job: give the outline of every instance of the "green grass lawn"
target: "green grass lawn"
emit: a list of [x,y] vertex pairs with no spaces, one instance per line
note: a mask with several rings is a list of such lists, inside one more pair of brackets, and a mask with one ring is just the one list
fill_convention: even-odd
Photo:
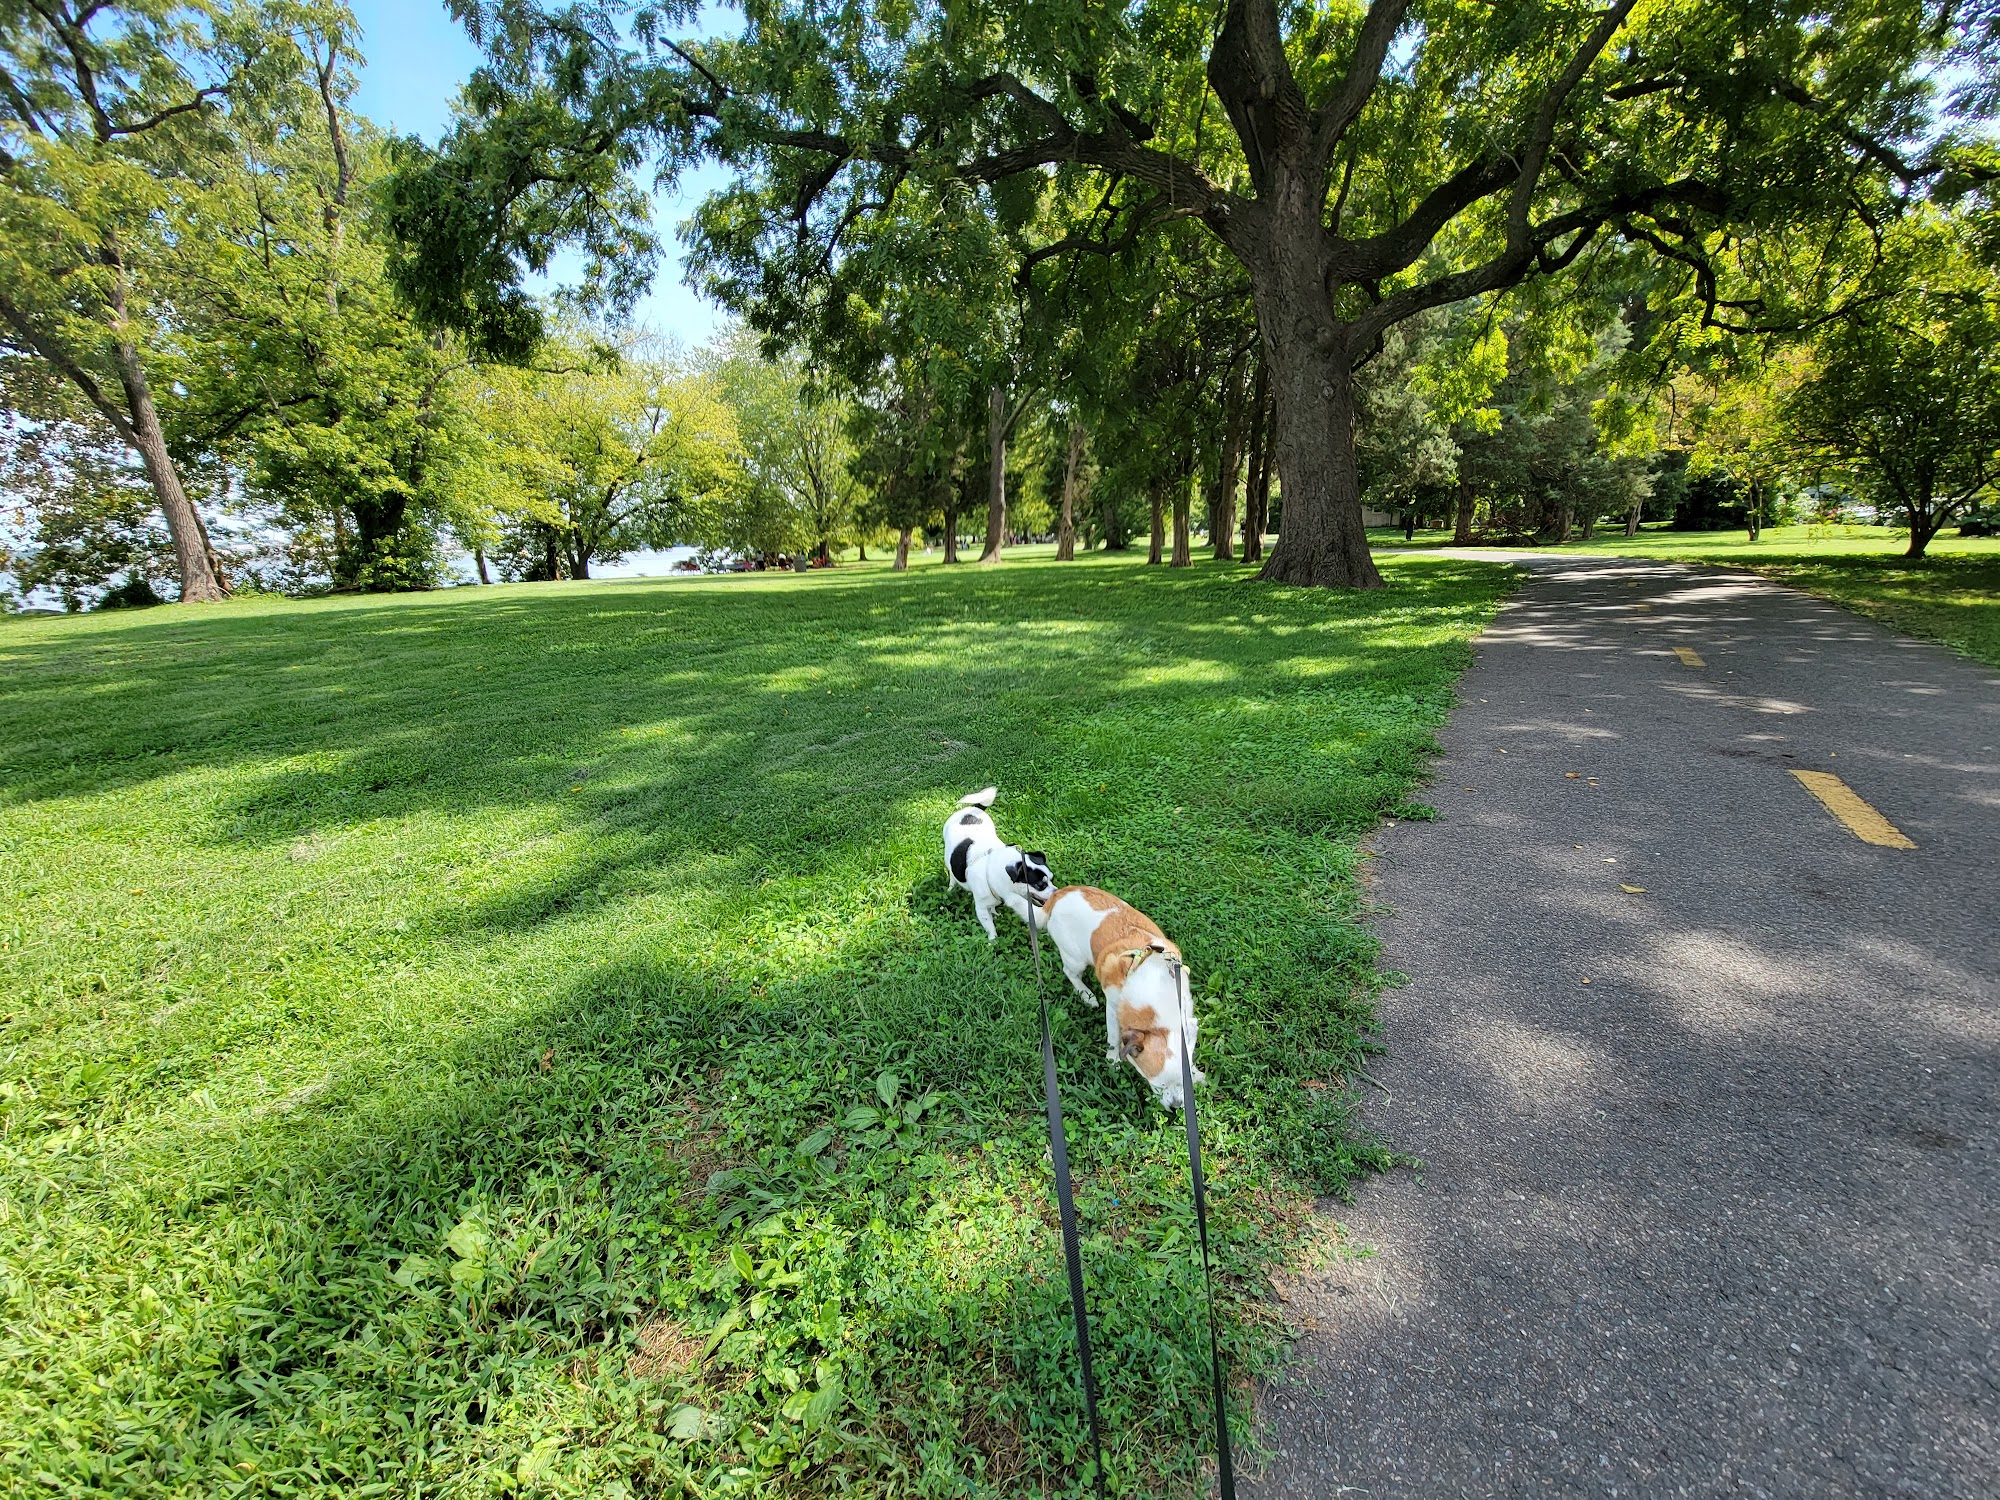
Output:
[[[113,1496],[863,1493],[950,1496],[1070,1492],[1083,1432],[1040,1112],[1036,1017],[1024,927],[1007,916],[997,954],[943,883],[939,823],[960,793],[997,781],[1001,825],[1071,880],[1105,883],[1149,910],[1187,949],[1198,989],[1227,1346],[1240,1410],[1282,1346],[1264,1275],[1310,1236],[1309,1198],[1386,1159],[1353,1129],[1350,1079],[1368,1047],[1376,975],[1356,872],[1358,836],[1405,802],[1507,570],[1441,559],[1390,560],[1390,589],[1362,596],[1270,589],[1213,563],[1175,574],[1101,556],[1077,563],[487,589],[306,603],[269,601],[0,625],[0,1491]],[[1101,1058],[1101,1021],[1066,999],[1056,1012],[1117,1492],[1188,1492],[1206,1439],[1206,1358],[1179,1126]]]
[[[2000,667],[2000,539],[1966,539],[1947,534],[1932,541],[1923,560],[1904,558],[1908,532],[1884,526],[1800,526],[1766,528],[1754,545],[1742,532],[1675,532],[1649,528],[1633,539],[1614,528],[1611,534],[1539,551],[1642,556],[1747,569],[1836,602],[1905,632],[1934,639]],[[1371,544],[1378,548],[1438,548],[1452,545],[1449,531],[1419,531],[1409,544],[1398,529],[1370,532]]]

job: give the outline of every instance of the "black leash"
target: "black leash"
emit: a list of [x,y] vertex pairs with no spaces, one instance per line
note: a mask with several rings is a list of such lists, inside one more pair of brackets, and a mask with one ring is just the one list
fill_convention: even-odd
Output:
[[1191,1183],[1202,1262],[1208,1319],[1214,1415],[1216,1430],[1219,1490],[1221,1500],[1235,1500],[1232,1451],[1228,1428],[1225,1388],[1216,1322],[1207,1226],[1205,1180],[1201,1164],[1199,1127],[1195,1108],[1190,1043],[1185,1022],[1191,1003],[1184,976],[1184,966],[1171,954],[1167,954],[1183,1004],[1181,1023],[1181,1067],[1183,1083],[1183,1112],[1188,1144]]
[[[1041,1022],[1041,1041],[1047,1118],[1061,1228],[1086,1409],[1093,1451],[1096,1494],[1103,1500],[1106,1482],[1076,1217],[1052,1040],[1050,1013],[1041,972],[1038,931],[1032,912],[1029,921]],[[1234,1500],[1231,1490],[1225,1500]]]

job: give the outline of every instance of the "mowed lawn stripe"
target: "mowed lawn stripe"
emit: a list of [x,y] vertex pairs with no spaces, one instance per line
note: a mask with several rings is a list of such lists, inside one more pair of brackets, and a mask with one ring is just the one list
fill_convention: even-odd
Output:
[[[1308,1200],[1386,1158],[1351,1127],[1351,1080],[1369,1045],[1376,974],[1355,873],[1357,837],[1408,797],[1506,570],[1436,558],[1394,561],[1388,590],[1356,596],[1268,588],[1221,564],[1172,573],[1102,556],[1072,564],[514,588],[9,623],[0,629],[0,1341],[0,1490],[113,1495],[557,1492],[1010,1493],[1069,1485],[1083,1434],[1048,1186],[1025,931],[1013,922],[995,953],[942,882],[937,825],[960,793],[996,781],[1008,836],[1048,851],[1059,878],[1109,885],[1157,917],[1188,951],[1199,996],[1228,1352],[1240,1402],[1279,1349],[1262,1277],[1309,1232]],[[1067,1000],[1057,1022],[1118,1490],[1187,1492],[1206,1446],[1206,1368],[1180,1137],[1131,1077],[1103,1066],[1100,1022]]]

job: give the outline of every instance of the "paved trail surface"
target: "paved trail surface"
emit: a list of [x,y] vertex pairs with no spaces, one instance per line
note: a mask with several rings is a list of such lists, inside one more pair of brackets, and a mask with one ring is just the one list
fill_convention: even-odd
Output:
[[[1440,820],[1385,829],[1373,864],[1389,961],[1412,981],[1385,998],[1386,1046],[1369,1122],[1427,1166],[1366,1183],[1333,1214],[1373,1254],[1296,1285],[1290,1311],[1307,1329],[1296,1374],[1262,1403],[1274,1457],[1248,1496],[2000,1496],[2000,674],[1757,579],[1614,558],[1533,558],[1525,588],[1481,641],[1429,795]],[[1917,847],[1879,847],[1856,837],[1789,772],[1833,772]]]

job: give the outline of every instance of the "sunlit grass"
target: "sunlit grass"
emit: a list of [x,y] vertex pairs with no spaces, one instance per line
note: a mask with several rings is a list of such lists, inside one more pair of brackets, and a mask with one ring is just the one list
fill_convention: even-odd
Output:
[[[1294,1241],[1307,1198],[1382,1159],[1351,1127],[1348,1079],[1367,1045],[1375,970],[1354,874],[1356,837],[1406,796],[1503,570],[1428,558],[1392,562],[1390,591],[1359,596],[1268,589],[1214,564],[1176,574],[1103,558],[1010,566],[519,588],[15,622],[0,628],[0,1354],[0,1490],[120,1496],[822,1492],[951,1495],[1064,1491],[1083,1441],[1038,1105],[1035,1020],[1024,929],[1012,923],[995,954],[941,880],[937,825],[959,793],[997,781],[1002,824],[1072,879],[1107,883],[1151,911],[1187,948],[1199,984],[1229,1356],[1240,1377],[1276,1353],[1260,1277]],[[1180,1137],[1100,1055],[1100,1024],[1068,1000],[1057,1015],[1119,1491],[1186,1491],[1205,1440],[1205,1374]]]

